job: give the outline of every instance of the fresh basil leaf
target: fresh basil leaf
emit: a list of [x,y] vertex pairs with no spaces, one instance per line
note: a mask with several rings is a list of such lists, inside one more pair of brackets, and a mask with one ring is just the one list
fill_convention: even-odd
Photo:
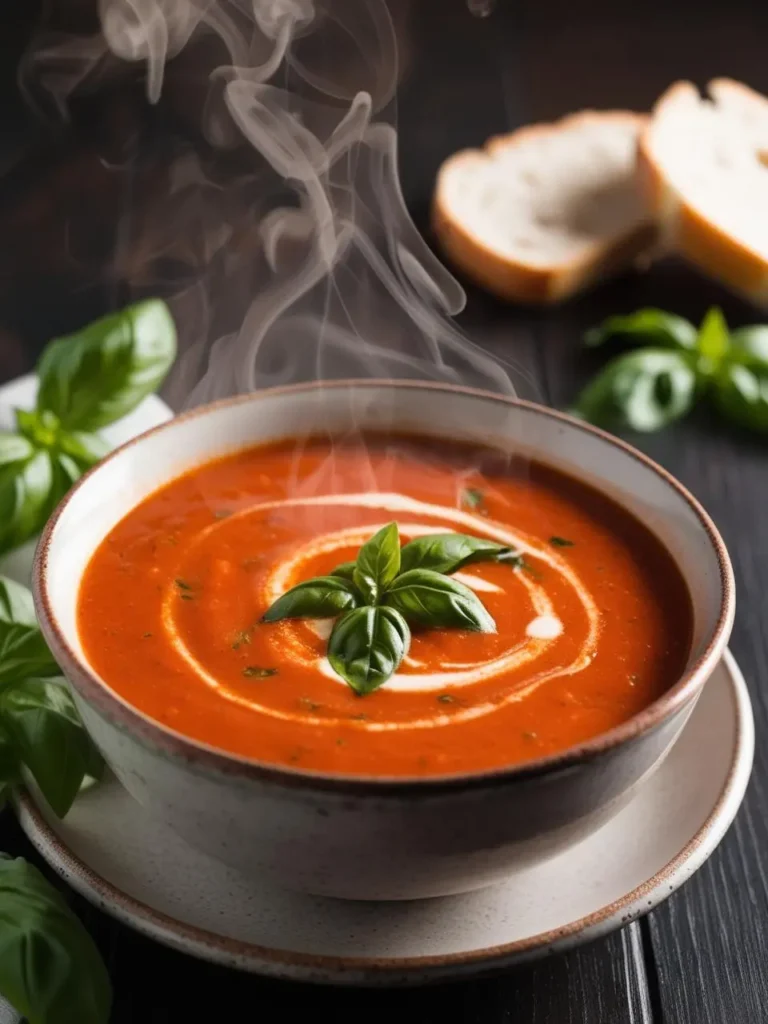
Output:
[[734,360],[749,365],[758,364],[768,368],[768,325],[751,325],[732,330],[730,334],[731,342],[731,355]]
[[730,345],[729,333],[727,324],[720,309],[713,306],[707,313],[700,327],[697,338],[696,345],[700,358],[698,364],[698,371],[705,376],[710,376],[716,372],[728,350]]
[[473,591],[457,580],[426,569],[415,569],[404,573],[398,577],[384,596],[385,604],[399,611],[409,623],[427,627],[439,627],[458,628],[483,632],[494,632],[496,628],[493,618]]
[[353,577],[356,586],[367,603],[374,604],[378,601],[381,594],[397,575],[400,569],[400,548],[398,528],[396,522],[392,522],[378,531],[373,537],[362,546],[359,552]]
[[345,613],[336,623],[329,639],[328,658],[333,669],[359,695],[365,695],[377,689],[395,673],[410,647],[410,631],[404,618],[394,608],[365,606]]
[[752,431],[768,434],[768,366],[762,373],[749,366],[737,364],[729,364],[722,368],[715,385],[714,398],[719,411],[729,420]]
[[4,577],[0,577],[0,690],[29,676],[49,677],[61,674],[60,670],[45,642],[34,617],[31,596],[21,585]]
[[34,451],[25,462],[16,462],[0,467],[0,554],[24,543],[40,531],[61,496],[55,486],[55,478],[50,455],[47,451]]
[[695,400],[697,379],[687,354],[659,349],[644,349],[622,355],[610,362],[600,375],[582,391],[573,410],[575,414],[593,423],[613,429],[628,428],[637,431],[649,432],[657,430],[679,419],[689,412]]
[[7,577],[0,576],[0,623],[12,623],[37,628],[37,622],[32,595],[28,588]]
[[45,880],[35,867],[23,860],[0,855],[0,990],[30,1024],[108,1024],[111,1006],[111,994],[109,977],[95,945],[60,893]]
[[486,539],[455,533],[427,535],[417,538],[403,546],[401,550],[401,572],[406,572],[418,568],[427,569],[440,573],[452,573],[469,564],[484,561],[494,561],[511,553],[511,548]]
[[0,432],[0,469],[11,464],[28,461],[34,453],[34,447],[28,438],[13,432]]
[[75,463],[80,473],[90,468],[106,456],[112,448],[99,434],[77,431],[69,433],[61,430],[57,439],[57,447],[60,452],[70,457]]
[[83,781],[101,762],[78,716],[73,703],[63,683],[58,681],[30,678],[5,689],[0,698],[0,720],[12,739],[20,760],[33,776],[49,805],[60,818],[66,815],[79,791]]
[[665,348],[674,348],[692,350],[696,347],[697,331],[694,325],[686,319],[655,308],[646,308],[630,314],[610,317],[600,325],[588,331],[585,336],[586,345],[592,347],[598,346],[615,336],[624,336]]
[[277,599],[263,615],[262,622],[272,622],[287,618],[307,617],[314,618],[325,618],[334,617],[347,610],[355,607],[359,602],[359,598],[352,583],[340,577],[327,576],[314,578],[300,583]]
[[176,332],[169,310],[161,300],[152,299],[140,302],[117,313],[104,317],[80,331],[52,342],[45,349],[38,366],[39,386],[37,405],[38,413],[47,410],[55,414],[66,431],[93,431],[120,419],[132,410],[161,383],[173,361],[176,349]]
[[332,571],[331,575],[352,581],[354,577],[354,572],[356,565],[356,561],[351,561],[340,564]]

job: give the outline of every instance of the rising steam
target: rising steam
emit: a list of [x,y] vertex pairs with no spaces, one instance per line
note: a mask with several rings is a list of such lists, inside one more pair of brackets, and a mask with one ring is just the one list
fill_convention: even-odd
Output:
[[[459,332],[450,320],[464,305],[464,291],[428,249],[407,212],[398,181],[396,130],[375,115],[392,117],[398,77],[398,41],[390,9],[380,0],[99,0],[100,34],[39,40],[22,66],[23,82],[47,89],[62,112],[73,89],[113,73],[125,61],[142,68],[149,100],[154,104],[171,91],[201,124],[202,146],[176,154],[162,192],[156,194],[129,252],[118,253],[116,269],[136,287],[166,292],[186,343],[169,386],[170,403],[178,407],[277,384],[349,377],[400,377],[465,383],[512,395],[508,371]],[[184,265],[181,283],[153,280],[152,268],[161,261]],[[171,81],[178,67],[181,89]]]

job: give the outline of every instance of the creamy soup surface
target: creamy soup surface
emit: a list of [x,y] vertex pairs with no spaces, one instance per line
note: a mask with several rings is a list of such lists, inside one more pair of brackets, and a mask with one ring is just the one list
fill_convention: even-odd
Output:
[[[99,546],[84,574],[78,604],[79,632],[89,662],[110,687],[136,708],[179,733],[229,752],[275,765],[353,775],[424,776],[499,768],[563,750],[624,722],[662,694],[680,676],[689,650],[692,618],[690,596],[670,555],[642,524],[600,493],[540,464],[512,465],[497,453],[412,438],[370,436],[365,442],[314,440],[257,447],[202,465],[154,493],[125,517]],[[363,542],[394,519],[403,542],[444,530],[490,539],[520,550],[524,564],[484,562],[464,567],[455,576],[475,592],[497,623],[494,633],[415,628],[409,653],[395,676],[373,693],[360,698],[331,668],[326,657],[330,620],[258,621],[271,603],[292,586],[355,558]]]

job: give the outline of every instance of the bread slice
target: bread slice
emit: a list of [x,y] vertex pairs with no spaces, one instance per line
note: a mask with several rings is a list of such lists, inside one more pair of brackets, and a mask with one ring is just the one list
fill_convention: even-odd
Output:
[[763,307],[768,303],[768,100],[742,84],[727,79],[710,81],[705,98],[690,82],[679,82],[671,86],[658,101],[649,122],[641,134],[638,150],[639,185],[658,221],[663,242],[713,277]]
[[437,241],[450,261],[469,278],[503,299],[527,303],[552,303],[568,298],[597,280],[627,265],[654,240],[655,233],[637,188],[635,168],[638,137],[647,119],[631,112],[596,112],[586,111],[550,124],[530,126],[488,141],[483,150],[463,150],[447,160],[438,172],[432,219]]

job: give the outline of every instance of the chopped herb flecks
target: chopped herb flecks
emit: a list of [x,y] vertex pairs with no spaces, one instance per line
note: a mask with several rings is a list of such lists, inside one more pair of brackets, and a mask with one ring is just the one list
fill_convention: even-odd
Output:
[[322,708],[322,704],[318,703],[307,697],[301,697],[299,700],[299,704],[305,709],[311,712],[319,711]]
[[453,695],[446,693],[437,695],[437,702],[448,704],[449,703],[454,703],[456,699]]
[[484,516],[488,515],[485,505],[485,495],[481,490],[474,488],[467,488],[461,492],[461,505],[466,508],[473,510]]
[[553,536],[549,538],[549,542],[552,546],[564,548],[574,546],[574,542],[568,539],[558,536]]
[[189,593],[182,593],[180,596],[181,599],[187,601],[193,601],[194,599],[194,595]]
[[248,678],[266,678],[278,674],[278,668],[267,668],[256,666],[246,666],[242,671],[242,675]]
[[149,638],[153,636],[152,632],[146,632],[141,636],[144,638]]
[[190,583],[180,578],[176,578],[174,582],[177,587],[181,590],[186,591],[191,591],[195,588]]
[[252,637],[253,627],[241,630],[238,630],[231,645],[232,649],[236,651],[242,646],[251,643]]

